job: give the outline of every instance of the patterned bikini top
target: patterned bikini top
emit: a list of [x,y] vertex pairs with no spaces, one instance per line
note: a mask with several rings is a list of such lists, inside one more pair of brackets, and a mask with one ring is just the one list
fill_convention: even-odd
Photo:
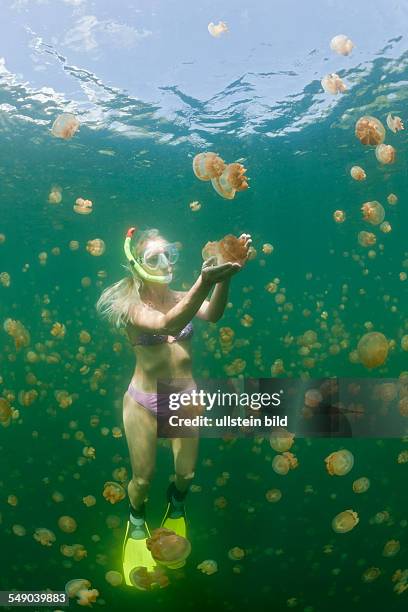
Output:
[[[190,340],[194,332],[192,322],[189,322],[180,332],[177,336],[172,336],[161,334],[157,334],[145,332],[139,334],[134,342],[132,342],[132,346],[139,345],[147,346],[161,344],[177,342]],[[173,338],[170,341],[169,338]]]

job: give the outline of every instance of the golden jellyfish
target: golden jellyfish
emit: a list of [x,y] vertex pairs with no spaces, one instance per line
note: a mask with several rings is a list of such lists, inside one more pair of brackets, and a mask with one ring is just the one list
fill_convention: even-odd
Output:
[[390,223],[387,221],[385,221],[381,223],[379,227],[382,232],[385,233],[389,233],[392,231],[392,227]]
[[95,497],[91,495],[88,495],[84,497],[83,496],[82,500],[84,504],[88,507],[91,507],[95,505],[96,503],[96,499]]
[[0,275],[0,283],[2,286],[7,288],[10,287],[11,282],[11,278],[9,273],[5,272],[1,272]]
[[208,31],[212,37],[219,37],[223,34],[227,32],[228,32],[228,27],[226,23],[222,21],[219,21],[217,25],[212,22],[211,21],[208,25]]
[[60,204],[62,200],[62,191],[60,187],[56,186],[55,186],[53,187],[52,187],[50,192],[48,196],[48,202],[51,204]]
[[337,533],[346,533],[352,530],[359,522],[358,514],[351,509],[342,512],[335,516],[332,522],[332,526],[333,530]]
[[229,559],[234,561],[238,561],[243,559],[245,556],[245,552],[242,548],[238,547],[233,547],[233,548],[229,550],[228,555]]
[[276,503],[281,500],[282,496],[282,492],[278,489],[271,489],[266,492],[265,496],[267,501],[271,503]]
[[323,397],[321,392],[317,389],[310,389],[305,392],[304,399],[304,405],[309,408],[317,408],[323,400]]
[[196,177],[203,181],[207,181],[219,177],[223,172],[226,166],[226,165],[223,159],[215,153],[211,152],[207,152],[205,153],[201,153],[195,156],[193,160],[193,170]]
[[205,261],[211,257],[216,257],[218,265],[227,262],[243,264],[246,260],[247,256],[247,250],[245,246],[245,238],[243,237],[238,238],[231,234],[229,234],[219,241],[208,242],[204,247],[202,251],[202,256]]
[[140,590],[149,591],[156,587],[163,588],[167,587],[169,584],[169,579],[161,568],[156,567],[153,571],[149,572],[146,567],[136,567],[130,571],[129,578],[132,585]]
[[33,536],[35,540],[44,546],[52,546],[52,544],[56,541],[56,537],[54,533],[50,530],[46,528],[37,528],[35,531]]
[[336,210],[333,214],[333,218],[336,223],[343,223],[346,219],[346,214],[344,211],[340,210]]
[[190,203],[189,206],[192,211],[195,212],[199,211],[201,209],[201,205],[198,201],[194,201]]
[[113,570],[109,571],[105,573],[105,578],[107,582],[113,586],[118,586],[122,584],[123,578],[122,574],[120,572]]
[[25,536],[26,534],[26,530],[23,525],[18,524],[14,524],[12,527],[12,532],[13,530],[14,535],[21,537]]
[[365,170],[359,166],[353,166],[350,171],[350,174],[353,179],[357,181],[363,181],[365,180],[367,175],[366,174]]
[[395,148],[392,145],[380,144],[375,148],[375,154],[378,161],[383,164],[391,164],[395,162],[396,152]]
[[4,398],[0,396],[0,424],[4,427],[8,427],[10,424],[12,416],[12,410],[10,406],[8,401]]
[[271,433],[269,440],[270,445],[272,449],[279,453],[283,453],[290,450],[290,448],[293,446],[295,435],[283,429],[281,431],[275,434]]
[[394,193],[390,193],[387,197],[387,200],[388,204],[393,205],[394,205],[398,202],[398,198]]
[[105,483],[103,493],[103,497],[112,504],[118,503],[124,499],[126,495],[124,488],[118,483],[109,481]]
[[354,46],[354,44],[350,38],[343,34],[339,34],[332,38],[330,45],[331,50],[340,55],[346,56],[351,53]]
[[399,131],[404,130],[404,125],[402,119],[398,116],[393,116],[390,112],[387,116],[386,121],[388,127],[391,131],[395,133]]
[[0,233],[0,245],[5,243],[6,239],[6,238],[5,234]]
[[361,208],[364,220],[373,225],[378,225],[383,222],[385,216],[385,212],[383,206],[377,201],[370,201],[363,204]]
[[77,601],[78,605],[83,606],[91,607],[91,604],[96,602],[98,595],[99,597],[99,592],[95,589],[82,589],[78,592],[77,597]]
[[376,244],[376,235],[371,232],[364,231],[360,231],[358,234],[358,242],[361,246],[366,247],[372,246]]
[[280,454],[275,456],[272,462],[272,468],[274,472],[280,475],[285,475],[289,472],[290,468],[290,463],[289,459],[282,454]]
[[370,485],[370,480],[366,477],[362,477],[354,481],[352,487],[354,492],[359,494],[364,493],[369,489]]
[[90,333],[85,330],[82,330],[79,335],[79,339],[82,344],[87,344],[91,341],[91,337]]
[[370,332],[364,335],[363,335],[358,344],[357,351],[360,362],[368,369],[372,369],[383,365],[387,358],[389,349],[387,338],[381,332]]
[[343,476],[349,473],[353,467],[354,463],[354,455],[349,451],[345,449],[331,453],[325,460],[327,472],[331,475]]
[[147,539],[146,544],[147,548],[151,551],[154,560],[161,564],[174,569],[184,566],[185,562],[191,551],[191,543],[185,538],[168,529],[162,527],[153,531],[150,538]]
[[86,247],[87,252],[91,254],[93,256],[100,256],[104,254],[105,250],[105,244],[103,240],[99,239],[88,240]]
[[404,351],[408,351],[408,333],[401,338],[401,349]]
[[69,598],[73,598],[76,597],[80,590],[87,589],[92,585],[88,580],[84,579],[73,579],[66,583],[65,587],[65,591]]
[[246,327],[250,327],[253,325],[253,321],[254,321],[253,317],[248,314],[245,314],[241,319],[240,321],[243,326]]
[[405,451],[400,452],[397,458],[397,462],[400,464],[403,464],[408,463],[408,452],[407,450],[403,450]]
[[396,540],[391,540],[386,542],[383,549],[382,554],[385,557],[394,557],[399,552],[400,548],[400,542]]
[[64,515],[58,518],[58,526],[60,530],[66,533],[71,533],[75,532],[77,528],[77,524],[74,518],[71,517],[67,515]]
[[377,579],[380,575],[381,574],[381,570],[379,568],[375,567],[370,567],[365,570],[362,576],[362,578],[363,582],[370,583]]
[[383,143],[385,136],[385,129],[382,123],[377,118],[370,116],[363,116],[356,122],[355,129],[355,135],[363,145],[377,145]]
[[83,215],[87,215],[91,213],[93,209],[93,205],[92,201],[81,198],[77,198],[73,207],[74,211],[79,214]]
[[333,95],[337,95],[339,93],[344,93],[347,89],[346,85],[343,82],[337,73],[332,73],[327,75],[321,80],[321,84],[325,92]]
[[79,249],[79,242],[75,240],[73,240],[69,242],[69,248],[71,251],[75,251]]
[[205,560],[198,565],[197,564],[197,569],[201,571],[203,573],[207,575],[211,575],[217,572],[218,570],[218,566],[216,561],[208,559],[209,560]]
[[269,243],[265,243],[262,247],[262,252],[267,255],[269,255],[273,253],[274,249],[273,245]]
[[78,120],[73,114],[69,113],[63,113],[56,118],[52,126],[51,131],[54,136],[60,138],[67,140],[72,138],[79,128],[80,125]]
[[64,338],[66,331],[65,325],[61,323],[57,322],[52,326],[50,333],[55,337],[60,338]]
[[216,192],[225,199],[233,199],[235,196],[237,191],[242,191],[248,189],[248,179],[245,175],[246,170],[242,164],[238,163],[232,163],[227,165],[225,169],[221,175],[212,179],[211,182]]

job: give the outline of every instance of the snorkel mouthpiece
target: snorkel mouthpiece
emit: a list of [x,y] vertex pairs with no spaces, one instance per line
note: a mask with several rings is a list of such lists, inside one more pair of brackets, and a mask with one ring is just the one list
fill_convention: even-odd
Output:
[[150,282],[162,284],[169,284],[172,279],[172,274],[163,275],[159,275],[149,274],[141,264],[141,261],[135,258],[132,252],[131,246],[131,242],[134,234],[137,230],[137,227],[130,227],[127,231],[124,243],[124,250],[126,257],[130,264],[133,272],[143,279]]

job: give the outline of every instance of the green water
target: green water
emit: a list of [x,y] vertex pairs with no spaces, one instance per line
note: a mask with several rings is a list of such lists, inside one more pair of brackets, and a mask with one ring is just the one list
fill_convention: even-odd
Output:
[[[109,585],[103,577],[108,570],[120,570],[121,547],[127,515],[127,501],[111,506],[101,494],[115,467],[130,469],[125,438],[113,438],[112,427],[122,427],[121,402],[135,362],[124,335],[96,317],[95,303],[104,287],[124,276],[123,238],[128,226],[157,227],[171,241],[182,241],[183,247],[173,287],[191,286],[201,266],[201,246],[228,233],[251,232],[258,255],[232,280],[230,307],[217,326],[197,322],[193,346],[195,375],[225,377],[225,367],[238,358],[246,360],[245,376],[269,376],[275,359],[283,359],[286,376],[398,377],[408,364],[399,342],[407,327],[407,285],[398,275],[407,270],[406,133],[387,134],[387,141],[398,149],[396,164],[380,167],[371,147],[363,147],[354,136],[354,124],[365,105],[372,103],[383,65],[377,61],[369,76],[372,84],[357,97],[351,94],[328,113],[302,130],[271,139],[262,131],[239,135],[240,116],[232,130],[210,136],[208,146],[183,142],[187,128],[154,119],[154,109],[133,101],[129,122],[151,134],[132,139],[86,121],[71,142],[54,139],[48,130],[58,111],[53,102],[32,102],[26,113],[44,124],[29,123],[3,112],[0,130],[1,233],[7,238],[0,246],[0,272],[10,273],[10,287],[0,287],[0,319],[18,319],[31,334],[30,345],[17,350],[11,337],[1,330],[0,392],[20,414],[0,435],[1,589],[62,589],[71,578],[86,578],[98,590],[107,610],[247,609],[300,610],[307,612],[351,610],[405,610],[407,593],[394,593],[393,573],[407,568],[407,465],[397,463],[397,455],[408,446],[401,440],[296,440],[293,450],[300,464],[284,478],[271,471],[272,450],[267,440],[202,440],[196,475],[197,490],[189,494],[188,507],[192,552],[185,569],[169,574],[170,586],[147,594]],[[251,188],[231,201],[221,199],[208,184],[197,180],[192,171],[192,157],[203,150],[214,150],[228,161],[244,158]],[[371,372],[348,359],[366,329],[366,321],[396,343],[384,365]],[[165,503],[165,491],[172,469],[170,448],[161,443],[148,508],[149,526],[159,526]],[[385,234],[361,221],[360,204],[375,199],[383,203],[393,232]],[[323,458],[344,446],[355,455],[355,467],[345,478],[329,477]],[[355,530],[343,535],[335,534],[330,523],[337,513],[352,508],[361,519]],[[319,345],[312,349],[313,367],[305,366],[297,341],[307,329],[316,331]],[[17,84],[0,90],[2,104],[17,103],[22,113],[27,92]],[[357,244],[357,233],[364,228],[377,234],[374,260]],[[60,545],[80,543],[87,549],[87,557],[77,562],[61,555]],[[279,308],[265,286],[278,277],[290,307]],[[219,327],[232,327],[236,343],[228,355],[220,352]],[[38,526],[53,530],[57,541],[50,547],[42,546],[31,537]],[[334,322],[342,326],[345,344],[335,356],[329,353]],[[107,244],[104,256],[92,257],[84,249],[88,240],[100,237]],[[88,217],[75,214],[72,206],[77,197],[91,198],[94,210]],[[56,524],[61,515],[73,516],[79,525],[75,534],[64,534]],[[78,359],[81,329],[92,335],[84,350],[90,372],[80,373],[84,362]],[[46,355],[58,353],[58,363],[28,363],[27,350]],[[352,482],[361,475],[370,478],[371,487],[363,496],[353,493]],[[206,558],[218,562],[218,573],[207,577],[195,568]],[[381,555],[386,541],[399,539],[402,550],[392,559]],[[348,172],[354,163],[364,167],[369,178],[361,184],[352,180]],[[29,406],[20,405],[17,392],[36,389],[39,397]],[[59,389],[75,395],[71,406],[63,410],[54,397]],[[63,198],[58,206],[46,202],[51,186],[60,185]],[[369,566],[381,569],[380,577],[368,585],[360,577]],[[283,491],[280,503],[267,503],[264,493],[274,487]],[[228,551],[236,545],[245,550],[245,559],[235,563],[228,558]],[[66,325],[65,338],[55,339],[49,332],[56,321]],[[96,448],[96,459],[78,463],[85,445]],[[369,523],[375,514],[387,509],[391,519],[380,525]],[[340,226],[331,219],[335,209],[345,210],[347,221]],[[104,377],[93,391],[90,384],[96,368],[103,368]],[[388,110],[379,103],[369,110],[384,122]],[[115,112],[130,101],[119,94],[110,104]],[[97,504],[87,509],[81,498],[94,494]],[[108,515],[118,516],[119,526],[113,529],[106,525]],[[385,203],[391,191],[400,199],[395,207]],[[23,525],[27,534],[20,537],[13,533],[13,525]],[[264,242],[275,246],[272,255],[261,254]],[[294,103],[288,121],[305,110]],[[252,327],[241,325],[243,313],[253,317]],[[225,472],[230,473],[226,485],[218,486],[216,481]],[[213,502],[223,496],[228,504],[220,511]],[[199,200],[201,211],[191,212],[189,202]],[[284,126],[276,119],[268,128],[277,131]],[[51,497],[56,490],[65,498],[58,504]],[[6,502],[12,493],[19,499],[15,507]],[[71,239],[80,242],[77,252],[69,249]],[[40,252],[48,253],[46,265],[39,264]],[[100,418],[99,426],[89,424],[92,414]],[[92,280],[89,288],[80,284],[84,276]],[[284,340],[288,334],[295,338],[288,347]],[[112,349],[120,341],[120,353]]]

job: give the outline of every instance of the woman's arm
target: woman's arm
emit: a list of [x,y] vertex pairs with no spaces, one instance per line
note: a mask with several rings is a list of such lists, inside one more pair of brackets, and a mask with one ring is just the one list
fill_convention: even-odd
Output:
[[216,322],[223,316],[227,303],[230,283],[230,279],[216,284],[213,292],[209,300],[206,299],[201,306],[196,315],[199,318],[211,322]]

